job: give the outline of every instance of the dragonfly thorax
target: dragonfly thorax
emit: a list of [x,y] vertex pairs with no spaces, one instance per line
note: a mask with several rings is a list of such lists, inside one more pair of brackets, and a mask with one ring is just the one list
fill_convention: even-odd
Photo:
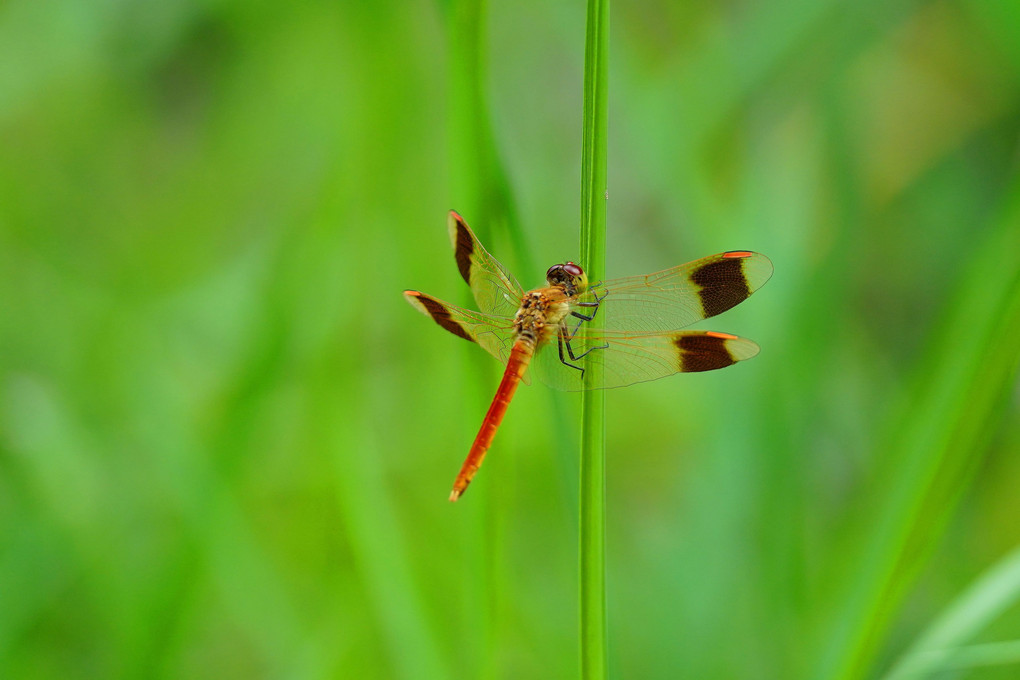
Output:
[[569,312],[569,307],[565,300],[566,296],[560,287],[549,287],[526,292],[522,298],[521,305],[515,316],[514,325],[518,335],[529,337],[537,342],[544,339],[547,328],[556,327]]

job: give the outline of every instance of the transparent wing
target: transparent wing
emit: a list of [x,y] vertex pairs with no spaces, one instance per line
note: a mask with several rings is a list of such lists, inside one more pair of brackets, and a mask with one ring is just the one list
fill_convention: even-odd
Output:
[[597,295],[600,300],[598,310],[607,331],[619,331],[629,334],[673,331],[724,312],[746,299],[769,279],[773,272],[772,263],[766,256],[749,251],[731,251],[710,256],[652,274],[610,280],[591,289],[576,299],[573,304],[588,303],[575,308],[582,313],[590,314]]
[[478,307],[483,313],[512,318],[518,310],[524,292],[521,286],[511,273],[485,250],[471,229],[459,214],[451,210],[448,217],[448,229],[458,268],[466,283],[470,286]]
[[434,321],[441,327],[455,335],[471,342],[475,342],[502,363],[506,365],[514,339],[513,319],[505,317],[479,313],[456,306],[418,291],[408,290],[403,294],[411,305]]
[[[609,389],[657,379],[681,372],[698,372],[719,369],[753,357],[759,353],[759,346],[752,341],[729,334],[707,331],[685,331],[666,333],[645,333],[637,334],[614,331],[601,331],[588,339],[592,346],[606,346],[593,349],[581,359],[571,361],[565,345],[554,337],[543,345],[532,363],[532,370],[541,382],[560,390],[578,391],[583,389],[581,370],[568,365],[561,358],[572,364],[582,367],[601,365],[604,369],[604,388]],[[583,328],[570,342],[576,354],[584,344]]]

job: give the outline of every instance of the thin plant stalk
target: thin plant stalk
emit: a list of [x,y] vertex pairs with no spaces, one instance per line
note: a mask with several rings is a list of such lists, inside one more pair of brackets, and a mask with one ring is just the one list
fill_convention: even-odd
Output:
[[[600,388],[604,379],[601,367],[588,363],[584,375],[585,390],[582,394],[582,419],[580,465],[579,528],[579,619],[581,679],[602,680],[607,675],[607,638],[605,531],[606,517],[605,444],[605,394]],[[607,109],[609,0],[588,0],[585,57],[581,202],[581,262],[592,282],[602,279],[605,271],[607,172]],[[595,328],[601,327],[601,320],[597,314],[591,323]]]

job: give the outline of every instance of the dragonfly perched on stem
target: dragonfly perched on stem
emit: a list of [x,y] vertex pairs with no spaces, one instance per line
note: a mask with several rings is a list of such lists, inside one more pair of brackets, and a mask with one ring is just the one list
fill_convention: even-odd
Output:
[[[731,251],[713,255],[649,275],[628,277],[590,284],[581,266],[569,261],[551,266],[546,273],[547,286],[525,291],[511,273],[486,251],[461,215],[450,210],[448,221],[449,233],[459,271],[472,290],[480,313],[462,308],[415,290],[403,291],[407,300],[448,332],[476,343],[507,366],[500,385],[449,496],[455,502],[464,492],[483,461],[517,387],[532,372],[551,387],[571,391],[582,390],[585,364],[599,363],[603,368],[605,389],[661,378],[676,373],[715,370],[755,356],[760,351],[755,342],[722,332],[678,330],[699,321],[719,314],[742,302],[769,279],[774,269],[768,257],[751,251]],[[596,329],[585,325],[598,314],[605,327]]]

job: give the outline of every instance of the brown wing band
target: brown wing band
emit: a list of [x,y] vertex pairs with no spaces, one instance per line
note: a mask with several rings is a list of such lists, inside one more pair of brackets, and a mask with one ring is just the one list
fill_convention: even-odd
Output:
[[727,367],[737,362],[726,347],[727,338],[714,335],[689,335],[682,335],[675,340],[675,344],[679,351],[679,371],[684,372],[699,372],[719,369]]
[[701,287],[700,294],[705,317],[711,317],[726,311],[749,297],[751,293],[743,272],[742,258],[728,258],[705,265],[694,272],[691,277],[692,281]]
[[474,245],[474,241],[466,224],[458,214],[452,213],[456,222],[455,257],[458,268],[464,280],[470,285],[470,279],[471,261]]
[[446,330],[468,341],[474,342],[474,340],[460,324],[452,318],[448,310],[439,302],[423,294],[419,293],[415,296],[419,300],[424,308],[436,323]]

